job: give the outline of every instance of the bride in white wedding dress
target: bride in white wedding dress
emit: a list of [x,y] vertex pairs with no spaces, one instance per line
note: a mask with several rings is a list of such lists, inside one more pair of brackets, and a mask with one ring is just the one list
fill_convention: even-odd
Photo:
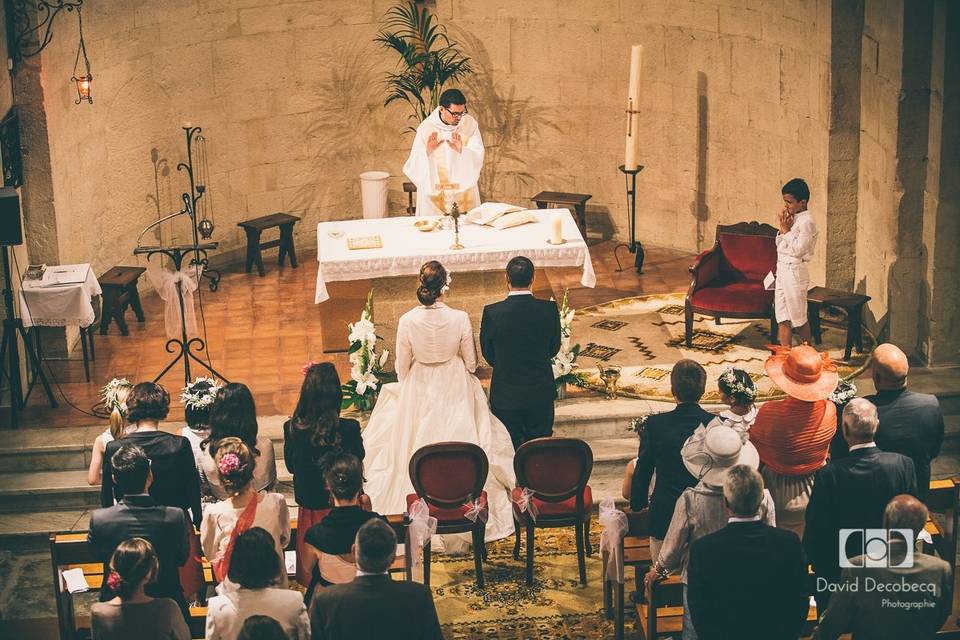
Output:
[[491,413],[485,393],[474,373],[477,363],[472,327],[467,312],[446,307],[442,297],[449,287],[447,272],[439,262],[431,261],[422,266],[417,296],[422,304],[405,313],[398,322],[394,365],[400,382],[384,385],[369,421],[362,434],[365,451],[365,493],[370,496],[373,509],[384,514],[407,512],[406,495],[415,493],[407,469],[413,453],[425,445],[446,441],[470,442],[479,445],[488,457],[489,471],[485,487],[490,517],[486,525],[486,541],[508,537],[514,531],[510,493],[515,484],[513,465],[514,451],[509,433],[501,422]]

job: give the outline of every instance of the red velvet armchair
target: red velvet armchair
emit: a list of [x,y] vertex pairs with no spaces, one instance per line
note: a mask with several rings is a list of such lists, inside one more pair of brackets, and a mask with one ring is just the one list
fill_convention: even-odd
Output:
[[738,223],[734,225],[717,225],[715,246],[698,256],[695,263],[689,267],[692,279],[685,301],[685,339],[687,348],[692,346],[694,313],[713,316],[719,324],[720,317],[748,319],[771,318],[771,334],[776,338],[776,324],[773,314],[774,292],[765,290],[763,280],[768,273],[776,270],[777,254],[775,240],[777,229],[772,226],[755,222]]

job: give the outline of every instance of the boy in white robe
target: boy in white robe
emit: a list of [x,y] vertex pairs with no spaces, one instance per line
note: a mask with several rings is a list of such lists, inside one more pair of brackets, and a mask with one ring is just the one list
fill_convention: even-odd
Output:
[[778,341],[782,346],[792,346],[792,331],[796,330],[802,341],[813,343],[807,316],[807,293],[809,289],[809,275],[807,264],[812,260],[818,235],[816,225],[807,207],[809,196],[809,188],[803,179],[795,178],[786,183],[782,188],[782,194],[785,205],[779,217],[779,232],[776,238],[778,256],[775,289],[775,313],[778,326]]
[[476,119],[467,113],[466,98],[458,89],[448,89],[441,94],[438,106],[418,127],[411,151],[402,171],[417,186],[417,203],[416,212],[418,216],[441,215],[448,212],[455,201],[463,214],[481,204],[477,185],[484,158],[484,148]]

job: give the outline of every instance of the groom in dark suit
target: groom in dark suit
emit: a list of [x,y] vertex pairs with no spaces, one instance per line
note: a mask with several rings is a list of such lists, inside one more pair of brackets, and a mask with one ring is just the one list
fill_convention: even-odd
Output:
[[508,261],[506,275],[509,292],[505,300],[486,306],[483,311],[480,334],[480,343],[483,356],[494,369],[490,389],[490,401],[492,412],[509,430],[515,449],[528,440],[552,435],[556,389],[551,361],[560,349],[561,333],[559,312],[555,302],[535,298],[530,290],[534,275],[534,265],[527,257],[519,256]]

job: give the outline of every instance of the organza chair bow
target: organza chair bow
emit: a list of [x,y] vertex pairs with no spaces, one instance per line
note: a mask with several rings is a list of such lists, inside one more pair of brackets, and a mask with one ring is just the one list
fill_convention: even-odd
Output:
[[410,551],[411,561],[411,571],[416,570],[420,572],[422,582],[423,554],[423,549],[437,530],[437,518],[429,515],[429,508],[426,502],[421,499],[414,502],[409,509],[408,543],[411,547]]
[[486,523],[489,517],[489,511],[487,508],[487,502],[485,497],[481,495],[474,501],[469,501],[464,504],[465,509],[464,517],[475,523],[479,519],[481,522]]
[[616,508],[613,499],[608,498],[601,502],[599,509],[599,523],[603,529],[600,540],[600,547],[606,571],[606,579],[622,584],[624,583],[623,555],[623,540],[628,530],[628,522],[626,514],[622,511]]
[[522,513],[526,513],[533,521],[536,521],[538,514],[538,510],[533,500],[534,492],[527,488],[522,488],[521,493],[514,498],[514,502]]

